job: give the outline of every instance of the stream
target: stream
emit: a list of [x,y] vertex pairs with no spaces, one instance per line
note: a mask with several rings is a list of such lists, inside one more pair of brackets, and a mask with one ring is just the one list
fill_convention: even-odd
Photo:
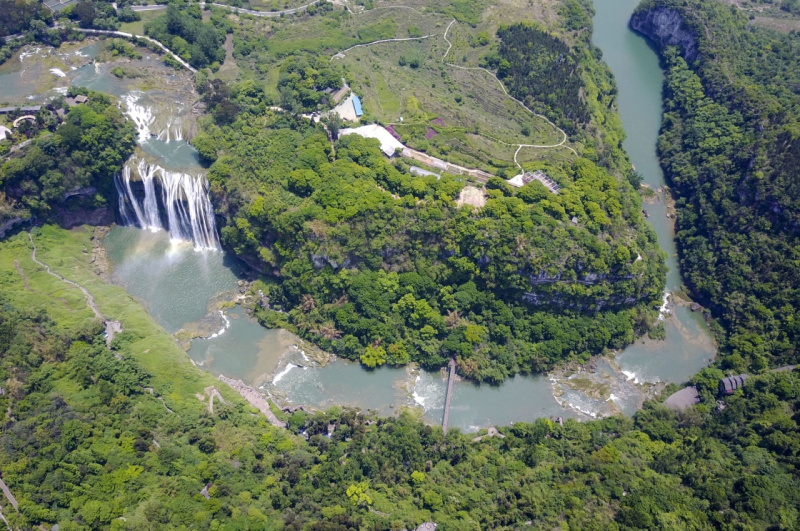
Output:
[[[246,268],[233,257],[216,248],[216,240],[196,237],[200,224],[196,218],[183,220],[183,230],[171,234],[165,229],[169,198],[155,195],[139,203],[125,186],[146,186],[146,179],[158,179],[203,208],[208,201],[204,173],[186,139],[194,129],[194,116],[186,102],[194,101],[190,75],[176,73],[149,56],[125,64],[161,76],[156,88],[140,79],[118,79],[110,74],[111,63],[93,63],[100,46],[96,41],[87,41],[64,50],[26,47],[0,69],[1,100],[22,104],[64,91],[71,83],[114,94],[139,130],[140,146],[126,167],[127,177],[117,181],[129,226],[114,226],[104,241],[113,269],[113,278],[144,304],[161,326],[184,342],[193,362],[215,374],[236,378],[285,403],[308,405],[317,408],[343,405],[378,411],[382,415],[392,415],[405,408],[416,409],[429,424],[441,424],[446,386],[445,372],[426,372],[413,367],[367,370],[358,364],[332,357],[324,366],[316,362],[320,353],[286,330],[266,330],[231,302],[241,296],[241,281],[247,274]],[[478,385],[463,381],[455,382],[449,425],[467,431],[544,417],[586,419],[622,413],[632,415],[646,398],[665,383],[685,381],[712,360],[716,349],[699,313],[692,313],[685,304],[672,304],[665,317],[666,341],[641,340],[619,353],[594,360],[592,369],[563,370],[550,375],[516,376],[500,386]],[[663,79],[655,52],[626,26],[637,0],[596,0],[594,43],[601,48],[618,81],[620,113],[628,136],[624,147],[651,189],[660,190],[665,183],[654,152],[661,116],[661,85]],[[662,190],[646,208],[660,243],[669,255],[668,292],[680,290],[672,220],[667,217],[667,197]],[[25,87],[37,86],[35,94],[28,94]]]

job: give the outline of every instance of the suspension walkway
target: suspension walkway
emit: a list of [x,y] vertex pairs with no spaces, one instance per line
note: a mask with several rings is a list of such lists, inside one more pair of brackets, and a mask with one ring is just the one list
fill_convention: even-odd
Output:
[[451,359],[449,363],[449,374],[447,391],[445,401],[443,418],[443,422],[442,424],[444,433],[447,433],[449,418],[449,413],[452,400],[453,387],[455,376],[456,363],[454,359]]

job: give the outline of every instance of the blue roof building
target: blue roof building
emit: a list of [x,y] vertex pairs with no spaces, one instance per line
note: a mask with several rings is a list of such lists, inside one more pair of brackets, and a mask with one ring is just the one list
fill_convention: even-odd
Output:
[[354,93],[352,100],[356,116],[360,118],[363,114],[362,106],[361,103],[360,98],[356,95]]

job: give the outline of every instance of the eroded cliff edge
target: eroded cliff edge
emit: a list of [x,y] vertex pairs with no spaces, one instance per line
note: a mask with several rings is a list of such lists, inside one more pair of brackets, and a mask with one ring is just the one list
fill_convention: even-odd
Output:
[[656,7],[637,10],[631,17],[630,24],[631,28],[651,40],[661,50],[669,46],[675,46],[679,47],[684,58],[690,64],[698,58],[699,54],[696,34],[686,23],[679,12],[674,9],[663,7]]

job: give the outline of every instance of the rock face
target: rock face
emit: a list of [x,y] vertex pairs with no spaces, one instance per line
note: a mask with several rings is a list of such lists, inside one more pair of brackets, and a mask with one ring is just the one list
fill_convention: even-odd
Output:
[[637,12],[632,17],[630,22],[631,28],[649,38],[661,50],[669,46],[677,46],[681,48],[684,59],[690,64],[698,58],[697,36],[687,25],[677,10],[659,7],[654,9]]

